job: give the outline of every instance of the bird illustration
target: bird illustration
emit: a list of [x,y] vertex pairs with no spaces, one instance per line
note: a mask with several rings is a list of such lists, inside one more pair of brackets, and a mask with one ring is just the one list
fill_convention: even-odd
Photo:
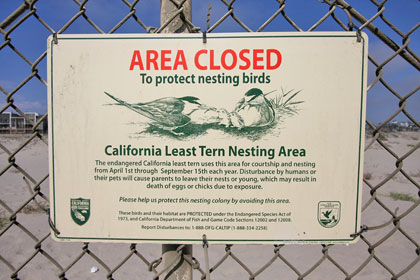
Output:
[[124,106],[152,120],[160,127],[172,130],[186,125],[191,122],[190,114],[201,106],[197,97],[187,96],[179,98],[169,97],[161,98],[150,102],[130,104],[106,92],[104,93],[114,100],[120,105]]
[[275,112],[271,103],[265,96],[270,93],[264,94],[260,89],[256,88],[252,88],[246,92],[244,97],[240,100],[238,102],[235,108],[230,115],[232,126],[236,127],[240,129],[247,127],[262,127],[267,126],[273,123],[275,119]]
[[330,213],[331,215],[332,210],[328,210],[330,211],[323,212],[323,214],[328,220],[329,218]]
[[156,126],[171,132],[174,134],[180,134],[174,130],[190,125],[213,125],[231,128],[243,129],[249,127],[254,128],[267,126],[274,122],[275,118],[275,112],[270,102],[260,89],[254,88],[247,91],[244,97],[239,100],[236,105],[234,110],[230,112],[225,109],[208,106],[199,102],[199,98],[192,96],[187,96],[178,98],[174,97],[166,97],[147,102],[130,104],[104,91],[104,93],[120,105],[124,106],[152,120]]

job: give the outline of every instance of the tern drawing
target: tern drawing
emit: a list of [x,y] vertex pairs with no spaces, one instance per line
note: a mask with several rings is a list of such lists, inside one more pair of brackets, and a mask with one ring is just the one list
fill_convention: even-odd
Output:
[[259,88],[250,88],[236,104],[233,110],[229,111],[223,108],[218,108],[209,106],[202,104],[199,98],[194,96],[174,97],[165,97],[146,102],[130,103],[123,100],[107,92],[104,92],[107,96],[116,102],[115,105],[121,105],[149,119],[149,123],[159,128],[169,132],[175,135],[183,135],[190,130],[186,128],[208,127],[215,128],[236,129],[237,131],[259,129],[272,126],[280,116],[280,111],[276,110],[277,100],[266,98],[271,92],[264,94]]

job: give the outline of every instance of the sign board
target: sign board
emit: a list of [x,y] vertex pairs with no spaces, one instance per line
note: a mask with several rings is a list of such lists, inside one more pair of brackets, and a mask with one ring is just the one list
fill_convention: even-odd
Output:
[[59,35],[56,42],[50,37],[48,44],[51,216],[52,221],[60,233],[53,234],[57,240],[70,241],[149,242],[166,243],[199,243],[205,233],[209,242],[217,243],[348,243],[356,240],[352,235],[359,230],[364,134],[367,50],[367,37],[363,33],[359,39],[355,33],[310,33],[209,34],[205,44],[200,34],[156,35]]

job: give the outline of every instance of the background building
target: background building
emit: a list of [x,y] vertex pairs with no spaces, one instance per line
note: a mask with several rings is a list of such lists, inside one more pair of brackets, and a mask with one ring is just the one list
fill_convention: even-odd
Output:
[[[31,133],[35,124],[42,118],[38,113],[30,112],[24,113],[24,115],[22,116],[18,114],[10,112],[3,112],[0,116],[0,134],[18,134]],[[44,119],[40,125],[39,124],[37,128],[40,133],[47,133],[47,119]]]

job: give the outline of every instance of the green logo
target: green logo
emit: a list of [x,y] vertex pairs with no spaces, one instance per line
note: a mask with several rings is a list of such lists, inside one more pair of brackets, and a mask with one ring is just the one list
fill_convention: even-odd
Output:
[[331,228],[335,226],[339,223],[341,214],[341,203],[338,201],[322,201],[318,203],[318,220],[322,227]]
[[90,214],[90,199],[76,198],[78,199],[72,199],[70,200],[70,204],[71,216],[74,222],[79,225],[83,225],[89,220]]

